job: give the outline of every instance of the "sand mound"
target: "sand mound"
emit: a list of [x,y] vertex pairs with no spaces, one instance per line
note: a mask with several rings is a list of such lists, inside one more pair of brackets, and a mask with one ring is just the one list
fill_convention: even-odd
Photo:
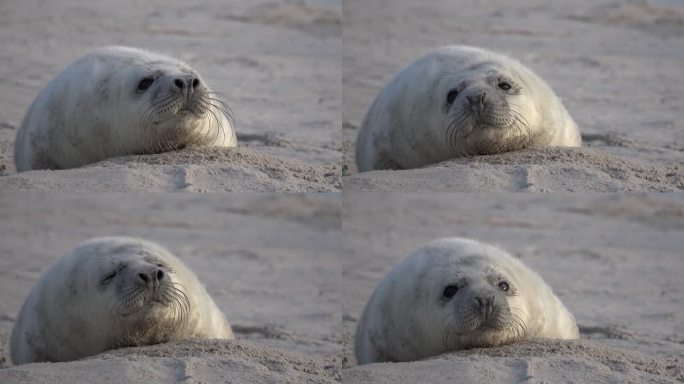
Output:
[[475,192],[505,191],[512,192],[526,191],[532,192],[581,191],[612,192],[658,192],[684,190],[684,169],[676,166],[651,165],[635,160],[629,160],[585,148],[545,148],[485,156],[454,159],[420,169],[392,171],[373,171],[344,177],[343,188],[347,191],[399,191],[422,192],[428,191]]
[[459,382],[551,382],[555,383],[574,382],[604,382],[625,383],[630,382],[669,383],[684,380],[684,366],[680,360],[651,357],[640,353],[615,349],[588,340],[568,341],[543,340],[492,348],[476,349],[456,352],[417,362],[373,364],[346,369],[343,374],[345,383],[371,382],[376,383],[396,383],[397,377],[401,377],[403,382],[423,383],[445,382],[448,378]]
[[323,362],[295,353],[254,345],[244,341],[196,340],[189,340],[180,342],[133,348],[127,348],[110,351],[94,357],[67,363],[46,363],[22,365],[0,370],[0,381],[7,384],[29,382],[33,383],[78,382],[118,383],[180,382],[195,383],[208,382],[261,383],[268,382],[291,383],[332,383],[340,380],[340,372],[339,363],[333,359]]
[[258,152],[250,148],[193,148],[153,155],[129,156],[111,159],[77,169],[51,171],[47,170],[25,172],[6,176],[0,178],[0,189],[7,190],[74,191],[83,192],[186,191],[190,192],[247,191],[274,192],[278,191],[293,192],[336,191],[340,188],[340,167],[335,163],[325,164],[306,163],[298,160],[282,158]]

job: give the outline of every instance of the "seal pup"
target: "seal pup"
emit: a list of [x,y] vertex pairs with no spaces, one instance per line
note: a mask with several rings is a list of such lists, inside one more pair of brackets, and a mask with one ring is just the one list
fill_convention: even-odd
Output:
[[433,241],[415,251],[396,266],[379,284],[366,306],[357,328],[355,338],[355,354],[359,364],[378,362],[400,362],[416,360],[454,350],[501,345],[536,338],[575,339],[580,336],[574,318],[539,275],[528,268],[520,261],[499,248],[473,240],[458,238],[447,238]]
[[381,169],[411,169],[457,157],[493,154],[535,147],[559,146],[564,147],[580,147],[581,139],[577,125],[549,86],[539,77],[521,63],[506,56],[478,48],[463,46],[446,46],[430,52],[400,72],[381,92],[368,111],[358,135],[356,146],[356,161],[360,172]]
[[232,110],[208,86],[205,80],[189,65],[173,58],[135,48],[113,46],[93,50],[71,64],[47,85],[30,106],[20,126],[15,143],[14,159],[18,171],[73,168],[116,156],[157,153],[179,149],[190,145],[236,147]]
[[177,258],[157,244],[130,237],[102,237],[85,242],[58,260],[38,282],[24,303],[11,334],[10,353],[14,364],[49,361],[53,362],[68,361],[97,354],[109,349],[160,343],[189,338],[233,339],[232,329],[223,314],[194,274]]

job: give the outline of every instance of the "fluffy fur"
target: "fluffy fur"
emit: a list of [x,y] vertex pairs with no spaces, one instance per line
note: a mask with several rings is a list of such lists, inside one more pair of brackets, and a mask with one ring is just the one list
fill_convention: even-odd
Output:
[[104,47],[88,53],[69,66],[53,79],[32,103],[19,129],[15,143],[15,162],[18,171],[73,168],[116,156],[155,153],[177,149],[192,145],[233,147],[236,143],[231,110],[207,84],[194,69],[177,59],[129,47]]
[[128,237],[106,237],[91,240],[80,245],[73,251],[58,260],[33,288],[23,306],[12,330],[10,352],[14,364],[47,361],[69,361],[96,354],[112,348],[153,344],[188,338],[204,338],[233,339],[233,333],[230,325],[198,279],[182,262],[157,244]]
[[519,150],[523,148],[553,146],[580,147],[581,139],[577,126],[561,102],[547,84],[524,65],[508,57],[478,48],[462,46],[448,46],[433,51],[401,71],[377,97],[368,112],[359,133],[356,146],[356,160],[360,172],[378,169],[406,169],[415,168],[457,157],[491,154]]
[[358,324],[355,339],[355,352],[359,364],[392,361],[397,362],[417,360],[452,350],[500,345],[535,338],[576,339],[580,336],[574,318],[539,275],[527,268],[524,264],[501,249],[472,240],[456,238],[436,240],[418,249],[399,264],[385,277],[375,290]]

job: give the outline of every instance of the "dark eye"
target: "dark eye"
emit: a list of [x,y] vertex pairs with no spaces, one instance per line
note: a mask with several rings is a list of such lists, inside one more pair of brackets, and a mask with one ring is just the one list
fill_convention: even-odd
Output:
[[154,78],[150,77],[145,77],[147,78],[143,78],[139,83],[137,88],[138,90],[139,91],[144,91],[148,89],[153,83],[154,82]]
[[511,89],[511,85],[509,83],[505,82],[500,82],[498,85],[499,88],[506,91]]
[[453,297],[457,292],[458,291],[458,287],[454,285],[449,285],[444,289],[443,294],[444,297],[449,299]]
[[457,96],[458,96],[458,91],[454,89],[454,90],[449,91],[447,95],[447,102],[448,104],[452,104]]
[[508,283],[504,282],[500,282],[498,285],[498,286],[503,292],[509,291],[510,288]]
[[117,275],[118,271],[118,270],[112,272],[106,276],[105,277],[102,281],[103,284],[107,284],[109,282]]

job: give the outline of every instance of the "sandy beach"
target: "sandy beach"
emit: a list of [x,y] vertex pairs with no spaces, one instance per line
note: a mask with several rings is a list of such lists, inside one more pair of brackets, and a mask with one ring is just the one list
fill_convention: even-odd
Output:
[[[607,0],[542,3],[535,1],[457,1],[437,0],[419,4],[411,1],[345,0],[343,4],[343,74],[342,97],[344,169],[343,189],[351,191],[450,191],[456,192],[537,191],[671,191],[684,189],[684,124],[680,110],[684,100],[684,9],[679,1],[653,0],[623,2]],[[367,110],[382,88],[403,68],[433,48],[453,44],[473,45],[508,54],[531,68],[551,85],[579,126],[583,136],[583,148],[579,150],[557,149],[551,158],[546,151],[531,151],[523,158],[514,153],[497,157],[494,161],[485,156],[446,162],[426,169],[357,173],[354,158],[356,136]],[[482,180],[490,175],[496,181]]]
[[[684,201],[681,195],[620,196],[616,195],[555,194],[540,196],[524,194],[403,194],[354,193],[343,196],[343,234],[347,251],[343,264],[343,383],[397,383],[478,382],[501,383],[528,382],[578,383],[583,382],[621,383],[672,383],[684,381],[684,328],[681,319],[684,315],[681,239],[684,234]],[[460,351],[410,363],[377,363],[358,366],[353,355],[353,334],[364,306],[378,283],[392,267],[418,246],[438,237],[472,237],[510,251],[542,276],[575,317],[581,332],[581,340],[528,342],[501,347]]]
[[[341,166],[340,105],[340,52],[342,45],[339,4],[334,1],[222,1],[103,1],[5,1],[0,4],[0,33],[3,37],[0,66],[0,190],[89,191],[183,191],[185,184],[177,180],[186,174],[199,177],[191,181],[194,189],[212,192],[229,191],[335,191],[340,189]],[[160,155],[153,161],[137,156],[102,162],[80,169],[16,173],[12,159],[14,138],[24,115],[31,102],[51,79],[87,50],[104,45],[128,45],[156,51],[183,60],[198,70],[214,90],[223,93],[235,114],[240,150],[237,155],[229,149],[216,151],[216,156],[204,157],[201,150],[189,150],[178,160],[173,154]]]
[[[484,0],[251,0],[121,0],[7,0],[0,2],[0,316],[0,384],[39,383],[495,383],[684,383],[684,11],[684,0],[582,0],[567,2]],[[447,160],[418,169],[358,172],[354,158],[356,137],[368,109],[380,91],[403,68],[434,48],[453,44],[472,45],[507,54],[532,69],[553,88],[581,130],[582,148],[541,148]],[[221,94],[236,116],[237,148],[188,147],[164,153],[115,157],[72,169],[17,172],[13,158],[15,138],[28,107],[49,81],[89,49],[109,45],[127,45],[162,53],[190,64],[211,88]],[[504,346],[459,350],[413,362],[357,364],[352,343],[362,311],[380,280],[414,249],[440,236],[471,238],[502,247],[541,275],[575,317],[581,336],[578,340],[528,340]],[[82,242],[99,236],[134,236],[159,243],[184,262],[198,277],[234,329],[235,340],[193,339],[111,350],[74,361],[12,364],[9,339],[26,297],[53,262]]]
[[[0,360],[0,383],[96,382],[100,383],[185,381],[190,382],[294,382],[321,383],[339,381],[341,343],[339,330],[341,321],[340,270],[341,236],[340,229],[339,196],[314,194],[290,196],[241,194],[201,196],[162,194],[92,194],[74,196],[53,194],[0,194],[0,210],[4,217],[0,224]],[[116,350],[74,362],[62,363],[38,363],[9,367],[9,335],[20,308],[32,287],[56,259],[88,238],[111,235],[131,235],[160,243],[182,260],[198,276],[234,328],[237,341],[195,340],[137,348]]]

